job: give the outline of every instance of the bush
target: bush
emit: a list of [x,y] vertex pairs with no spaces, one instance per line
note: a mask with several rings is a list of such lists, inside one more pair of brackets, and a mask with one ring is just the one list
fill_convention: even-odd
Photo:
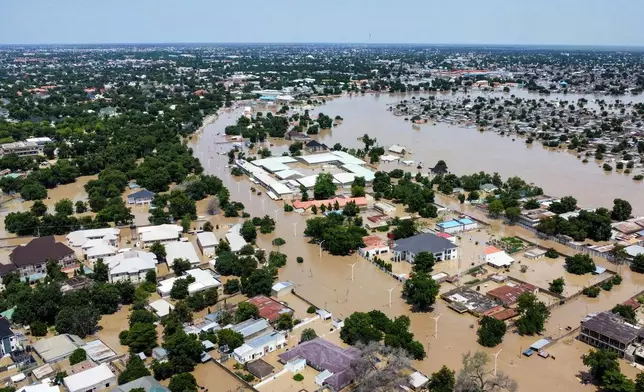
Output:
[[638,175],[637,175],[633,177],[633,180],[636,181],[642,181],[644,179],[644,175],[640,175],[642,174]]
[[593,287],[587,287],[583,289],[582,293],[587,296],[593,298],[597,297],[601,291],[599,287],[595,286]]
[[293,380],[300,382],[304,380],[304,376],[299,373],[298,373],[293,376]]
[[558,252],[553,248],[550,248],[546,251],[545,255],[546,257],[554,259],[558,258],[559,256]]
[[69,358],[70,365],[74,365],[79,363],[85,361],[87,357],[86,354],[85,350],[81,348],[77,348],[77,349],[73,351],[73,352]]
[[297,257],[296,259],[297,263],[301,263],[300,264],[304,262],[304,259],[301,257]]
[[30,325],[30,329],[32,336],[40,337],[41,336],[45,336],[47,333],[47,326],[44,322],[37,320]]
[[612,166],[606,163],[603,166],[603,170],[606,171],[611,171],[613,170]]
[[308,315],[309,314],[312,314],[316,312],[317,308],[314,306],[309,306],[307,310]]
[[614,284],[613,283],[612,279],[608,279],[601,284],[601,289],[608,291],[612,290]]
[[620,285],[622,282],[622,277],[618,274],[616,274],[611,280],[613,285]]

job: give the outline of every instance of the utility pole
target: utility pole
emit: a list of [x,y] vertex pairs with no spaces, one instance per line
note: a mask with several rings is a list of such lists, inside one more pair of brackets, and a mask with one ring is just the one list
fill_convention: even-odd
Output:
[[497,374],[497,359],[499,354],[501,353],[502,349],[501,349],[495,354],[494,355],[494,374],[495,378]]
[[438,339],[438,321],[442,314],[437,315],[439,316],[433,317],[432,318],[434,319],[435,323],[435,339]]
[[297,222],[295,222],[294,224],[293,222],[294,232],[294,237],[298,236],[297,235],[296,232]]
[[391,287],[393,288],[387,290],[389,293],[389,308],[391,308],[392,302],[392,292],[395,287]]
[[276,223],[278,219],[277,216],[277,212],[281,211],[279,210],[281,209],[275,209],[274,212],[275,217],[275,221]]
[[262,212],[266,211],[265,210],[264,205],[265,199],[262,199],[261,202],[262,208]]
[[348,264],[351,268],[351,281],[354,281],[354,268],[357,263],[358,262],[352,264]]
[[323,244],[325,240],[321,240],[323,241],[320,241],[318,245],[319,245],[319,256],[321,259],[322,253],[322,242]]

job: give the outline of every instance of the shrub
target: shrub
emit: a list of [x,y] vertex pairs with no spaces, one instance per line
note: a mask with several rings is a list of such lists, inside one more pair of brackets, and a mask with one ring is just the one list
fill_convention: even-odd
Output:
[[314,306],[309,306],[307,310],[308,315],[309,314],[312,314],[316,312],[317,308]]
[[622,283],[622,279],[621,275],[617,274],[611,279],[612,284],[615,285],[620,285]]
[[301,257],[297,257],[296,259],[297,263],[303,263],[304,261],[305,260]]
[[47,326],[44,322],[37,320],[30,325],[30,329],[32,336],[40,337],[41,336],[45,336],[47,333]]
[[614,283],[613,285],[612,279],[609,279],[605,281],[601,284],[601,289],[605,290],[606,291],[610,291],[613,287]]
[[549,248],[545,254],[546,257],[554,259],[558,258],[559,256],[558,252],[553,248]]
[[293,380],[300,382],[304,380],[304,376],[299,373],[298,373],[293,376]]
[[603,170],[606,171],[612,171],[613,169],[611,165],[605,163],[603,166]]
[[601,291],[599,287],[595,286],[593,287],[587,287],[583,289],[582,293],[587,296],[593,298],[597,297]]

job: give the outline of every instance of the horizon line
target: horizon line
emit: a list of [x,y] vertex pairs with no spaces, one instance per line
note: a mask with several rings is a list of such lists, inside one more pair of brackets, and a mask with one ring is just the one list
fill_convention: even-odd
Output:
[[635,48],[644,49],[644,45],[628,44],[581,44],[545,43],[533,44],[511,43],[436,43],[392,42],[292,42],[285,41],[283,42],[276,41],[258,42],[247,41],[229,42],[216,42],[197,41],[193,42],[128,42],[76,43],[0,43],[0,47],[22,47],[45,46],[102,46],[115,45],[113,46],[126,45],[130,46],[137,45],[161,46],[188,45],[350,45],[355,45],[378,46],[386,45],[415,46],[432,46],[455,47],[546,47],[569,48]]

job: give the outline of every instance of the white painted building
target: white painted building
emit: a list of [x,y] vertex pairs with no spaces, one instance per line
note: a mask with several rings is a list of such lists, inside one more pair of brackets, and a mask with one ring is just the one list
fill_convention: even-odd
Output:
[[88,241],[81,247],[83,251],[83,255],[86,260],[93,262],[97,261],[99,259],[104,259],[108,257],[114,256],[118,253],[118,249],[110,244],[109,242],[103,239],[93,239]]
[[174,260],[179,259],[184,259],[189,261],[191,265],[196,266],[200,264],[201,260],[195,249],[194,245],[190,242],[179,241],[177,242],[170,242],[165,244],[166,259],[168,266],[172,266]]
[[241,234],[240,235],[241,224],[234,224],[231,228],[226,235],[226,239],[229,244],[231,248],[231,252],[236,253],[240,251],[247,243]]
[[272,332],[265,335],[252,339],[241,346],[234,350],[233,355],[236,360],[241,364],[260,358],[269,353],[286,346],[286,339],[284,334],[280,332]]
[[169,296],[172,288],[174,284],[177,280],[185,278],[188,275],[192,276],[195,280],[194,282],[189,284],[188,289],[189,293],[192,294],[196,292],[203,291],[215,287],[220,287],[221,283],[215,276],[211,270],[204,270],[197,268],[185,271],[184,276],[167,279],[159,282],[157,289],[158,293],[163,297]]
[[74,247],[81,247],[91,240],[103,240],[112,246],[118,247],[120,236],[120,229],[114,228],[103,228],[99,229],[80,230],[69,233],[66,237],[69,246]]
[[122,281],[129,281],[133,283],[140,283],[145,281],[147,272],[151,270],[156,272],[157,259],[155,254],[150,252],[135,250],[124,251],[103,260],[109,269],[109,279],[111,283],[116,283]]
[[63,383],[69,392],[95,392],[114,388],[117,384],[117,376],[112,372],[107,364],[102,364],[100,365],[72,375],[64,378]]
[[161,225],[142,227],[137,228],[137,235],[143,247],[148,247],[157,242],[164,244],[179,241],[183,230],[182,226],[169,224],[165,224]]
[[174,306],[167,301],[163,299],[159,299],[152,302],[148,305],[151,311],[155,313],[158,317],[163,317],[169,314],[172,309],[173,311],[174,307]]
[[202,254],[207,255],[211,255],[215,254],[216,246],[217,248],[218,243],[217,239],[214,233],[206,231],[197,233],[197,242]]

